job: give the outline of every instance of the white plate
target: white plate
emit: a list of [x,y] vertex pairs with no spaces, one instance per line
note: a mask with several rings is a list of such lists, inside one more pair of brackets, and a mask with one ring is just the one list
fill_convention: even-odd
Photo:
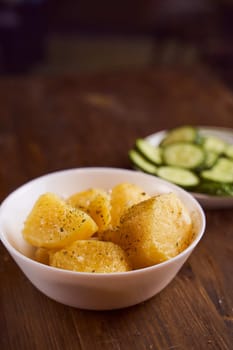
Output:
[[[233,197],[223,196],[213,196],[197,193],[192,193],[193,195],[205,209],[210,209],[227,208],[233,206]],[[233,129],[228,128],[216,127],[200,126],[199,129],[201,134],[206,136],[210,135],[218,137],[224,140],[229,143],[233,144]],[[152,145],[157,146],[165,136],[168,131],[164,130],[159,132],[158,132],[148,136],[146,138]]]

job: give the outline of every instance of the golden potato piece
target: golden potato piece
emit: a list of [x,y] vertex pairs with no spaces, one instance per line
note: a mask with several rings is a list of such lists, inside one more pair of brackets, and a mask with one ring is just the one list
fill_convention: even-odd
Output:
[[127,209],[133,205],[150,198],[150,196],[141,188],[134,184],[128,183],[121,183],[113,187],[111,194],[111,223],[112,227],[114,227],[118,226],[120,222],[120,218]]
[[117,239],[118,234],[119,236],[119,228],[115,228],[111,229],[112,228],[99,232],[98,233],[98,239],[102,241],[113,242],[115,242]]
[[99,194],[107,193],[104,190],[96,188],[90,188],[84,191],[78,192],[72,195],[67,199],[67,203],[68,203],[77,208],[87,211],[90,204],[93,199]]
[[24,224],[23,235],[26,241],[36,247],[53,248],[62,248],[77,239],[88,239],[99,229],[93,219],[86,213],[71,206],[54,194],[50,193],[46,193],[41,195],[34,205]]
[[102,231],[106,229],[109,225],[111,219],[110,214],[110,198],[109,194],[105,191],[101,189],[88,189],[88,190],[81,192],[75,194],[68,198],[67,202],[75,207],[83,210],[91,216],[98,226],[99,230]]
[[37,248],[34,254],[34,256],[35,260],[41,263],[48,265],[49,263],[49,258],[50,250],[47,249],[47,248],[39,247],[41,248]]
[[79,240],[74,242],[70,245],[54,254],[53,255],[50,260],[50,265],[59,268],[75,271],[83,272],[102,273],[123,272],[128,271],[131,269],[127,258],[125,253],[122,248],[115,244],[110,242],[104,242],[96,240]]
[[38,249],[37,247],[34,253],[34,259],[39,262],[44,264],[49,265],[49,261],[51,256],[56,252],[58,251],[54,249],[42,248],[44,247],[39,247]]
[[121,219],[121,221],[118,234],[112,235],[113,241],[121,246],[126,251],[134,269],[141,268],[159,263],[175,256],[188,246],[192,237],[192,224],[190,216],[188,212],[178,197],[173,193],[169,193],[156,196],[131,207]]

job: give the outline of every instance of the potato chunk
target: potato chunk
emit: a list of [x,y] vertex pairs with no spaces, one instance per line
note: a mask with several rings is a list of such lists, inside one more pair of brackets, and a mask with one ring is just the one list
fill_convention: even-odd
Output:
[[73,206],[80,209],[84,210],[88,214],[89,214],[96,223],[100,231],[106,230],[109,224],[111,219],[110,212],[110,198],[109,194],[105,191],[101,189],[88,189],[88,190],[81,192],[75,194],[68,198],[67,202]]
[[188,246],[192,235],[192,224],[190,216],[188,212],[178,197],[173,193],[169,193],[156,196],[133,206],[123,215],[118,232],[107,236],[112,238],[113,241],[121,246],[126,251],[134,269],[150,266],[161,262],[175,256]]
[[119,225],[120,221],[120,218],[127,209],[133,205],[145,200],[151,197],[147,194],[146,194],[144,190],[138,186],[134,184],[128,183],[121,183],[113,187],[111,194],[111,224],[113,228]]
[[55,194],[49,193],[45,193],[38,198],[25,222],[23,230],[23,235],[26,241],[36,247],[53,248],[61,248],[78,239],[88,239],[96,232],[98,228],[95,222],[88,214],[69,205]]
[[59,268],[76,271],[82,272],[103,273],[120,272],[129,271],[131,268],[126,255],[122,248],[115,244],[110,242],[104,242],[96,240],[79,240],[74,242],[70,245],[52,255],[50,261],[50,265]]
[[34,256],[35,260],[39,262],[44,264],[49,265],[49,258],[50,250],[46,248],[40,247],[38,248],[37,248],[34,254]]

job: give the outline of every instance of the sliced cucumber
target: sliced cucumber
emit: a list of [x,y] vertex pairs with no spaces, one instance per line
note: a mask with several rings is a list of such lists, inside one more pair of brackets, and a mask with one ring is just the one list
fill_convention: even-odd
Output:
[[196,127],[188,125],[169,130],[158,146],[152,145],[148,139],[138,138],[135,143],[135,148],[129,151],[129,158],[134,167],[149,174],[153,174],[193,192],[205,193],[210,195],[223,196],[233,196],[233,145],[227,142],[214,134],[208,134]]
[[174,143],[167,146],[163,148],[163,156],[164,162],[168,165],[186,168],[189,169],[194,169],[200,167],[203,163],[205,158],[205,154],[202,148],[199,146],[195,144],[184,142],[180,142],[178,143]]
[[211,169],[202,171],[200,174],[203,179],[205,179],[218,182],[227,183],[233,183],[233,161],[229,159],[225,158],[219,158],[216,163]]
[[153,163],[157,164],[161,164],[162,163],[161,148],[159,147],[154,146],[144,139],[140,139],[137,139],[135,145],[139,152],[146,158]]
[[233,145],[231,144],[227,145],[227,146],[224,152],[225,155],[230,158],[233,159]]
[[196,186],[199,184],[199,180],[198,176],[191,171],[187,169],[180,168],[171,166],[160,166],[157,171],[157,175],[162,178],[175,184],[176,184],[185,188],[190,187]]
[[199,136],[198,130],[197,128],[190,126],[184,126],[180,127],[170,130],[160,144],[161,146],[165,146],[170,144],[182,141],[187,142],[196,142],[198,139],[198,134]]
[[218,154],[223,154],[227,146],[226,142],[225,142],[221,139],[217,137],[213,136],[206,136],[204,139],[203,144],[203,148],[208,151],[212,151]]
[[214,165],[217,161],[219,156],[216,152],[210,151],[206,151],[205,154],[205,158],[204,162],[202,166],[202,170],[204,169],[208,169],[214,166]]
[[157,172],[157,166],[148,161],[137,151],[133,149],[129,151],[129,157],[131,161],[136,167],[145,172],[148,173],[155,175]]

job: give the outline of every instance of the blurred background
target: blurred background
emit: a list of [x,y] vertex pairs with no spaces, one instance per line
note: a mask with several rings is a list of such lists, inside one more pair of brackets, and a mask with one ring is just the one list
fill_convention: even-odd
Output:
[[0,76],[31,74],[50,74],[91,72],[136,68],[151,65],[190,65],[202,63],[213,69],[229,87],[233,87],[233,0],[126,0],[122,1],[92,0],[0,0]]

